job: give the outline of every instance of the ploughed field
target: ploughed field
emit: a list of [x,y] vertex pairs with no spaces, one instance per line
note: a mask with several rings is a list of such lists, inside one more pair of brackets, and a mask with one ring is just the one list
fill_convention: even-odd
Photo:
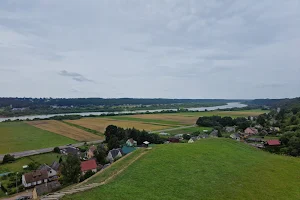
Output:
[[80,200],[83,199],[106,199],[115,200],[134,199],[138,200],[142,199],[153,200],[166,199],[170,200],[195,199],[208,199],[212,200],[229,199],[234,199],[238,200],[243,199],[263,200],[268,199],[297,200],[300,196],[300,159],[298,158],[276,155],[271,154],[232,140],[218,138],[220,139],[203,139],[191,144],[186,143],[182,144],[170,144],[158,145],[144,155],[111,181],[104,185],[88,191],[69,196],[64,197],[64,199]]
[[4,123],[0,123],[0,154],[30,150],[38,149],[57,146],[63,145],[71,143],[76,143],[76,141],[70,138],[50,132],[46,130],[39,129],[24,122],[6,122]]
[[27,122],[29,124],[38,128],[52,132],[78,141],[89,141],[100,140],[104,138],[103,136],[100,136],[69,125],[59,121],[51,120],[43,120],[39,121],[35,121]]

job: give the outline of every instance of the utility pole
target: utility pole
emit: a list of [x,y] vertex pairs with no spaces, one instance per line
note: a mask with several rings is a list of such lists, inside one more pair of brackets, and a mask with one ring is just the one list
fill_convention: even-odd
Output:
[[16,190],[18,194],[17,180],[18,174],[18,173],[17,171],[16,176]]

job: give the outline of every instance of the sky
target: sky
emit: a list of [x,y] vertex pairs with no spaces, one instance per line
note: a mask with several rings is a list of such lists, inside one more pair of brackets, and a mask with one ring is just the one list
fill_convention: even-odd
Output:
[[258,1],[248,0],[0,0],[0,97],[93,97],[112,98],[125,97],[148,98],[217,98],[240,99],[300,97],[300,0],[262,0]]

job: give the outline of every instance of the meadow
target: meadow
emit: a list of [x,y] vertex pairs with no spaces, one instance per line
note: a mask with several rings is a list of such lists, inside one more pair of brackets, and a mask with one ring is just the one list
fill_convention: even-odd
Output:
[[0,154],[2,154],[14,152],[18,152],[27,150],[31,150],[50,147],[64,145],[71,143],[76,143],[76,141],[72,139],[44,130],[35,127],[28,124],[24,122],[7,122],[5,123],[0,123],[0,136],[1,140],[0,145]]
[[61,155],[54,153],[45,153],[47,154],[42,154],[31,156],[21,158],[12,163],[2,164],[0,166],[0,175],[1,173],[12,172],[19,172],[23,171],[23,168],[21,168],[25,165],[27,165],[32,162],[36,162],[40,164],[46,164],[50,165],[53,161],[59,161],[59,159]]
[[39,121],[35,121],[27,122],[29,124],[38,128],[52,132],[78,141],[90,141],[99,140],[103,139],[103,136],[100,136],[83,130],[59,121],[53,120],[43,120]]
[[208,134],[212,131],[213,128],[209,127],[202,127],[194,126],[196,127],[192,127],[180,129],[175,130],[167,131],[166,132],[172,135],[179,134],[191,134],[195,132],[199,132],[198,131],[202,133],[203,133],[205,129],[206,130],[208,131],[207,135]]
[[98,117],[99,118],[84,118],[77,120],[66,120],[66,122],[74,124],[81,126],[104,133],[107,126],[110,125],[115,125],[119,127],[126,128],[133,128],[133,127],[137,129],[143,130],[143,129],[148,131],[166,129],[172,127],[172,126],[161,124],[157,124],[142,122],[137,121],[121,120],[114,120],[114,119]]
[[135,199],[145,199],[152,200],[167,199],[171,200],[194,199],[207,199],[211,200],[230,199],[236,200],[245,199],[261,200],[270,199],[287,200],[299,199],[300,195],[300,183],[299,179],[300,169],[300,159],[296,158],[271,154],[232,140],[226,139],[204,139],[191,144],[186,143],[182,144],[178,144],[158,145],[126,169],[110,183],[104,185],[85,192],[65,197],[64,199],[80,200],[81,199],[108,199],[112,200]]

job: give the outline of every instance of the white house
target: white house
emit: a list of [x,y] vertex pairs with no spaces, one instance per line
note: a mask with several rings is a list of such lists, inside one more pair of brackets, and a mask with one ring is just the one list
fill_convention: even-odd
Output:
[[35,170],[37,171],[30,172],[23,175],[22,176],[22,183],[24,186],[26,188],[42,184],[48,182],[48,174],[47,170]]
[[115,161],[114,160],[119,158],[123,156],[122,155],[121,149],[113,149],[111,150],[110,150],[107,156],[107,160],[111,162]]
[[188,141],[188,143],[194,143],[197,139],[197,137],[191,137]]
[[235,140],[240,141],[240,135],[238,133],[234,133],[230,135],[230,139],[231,138]]

